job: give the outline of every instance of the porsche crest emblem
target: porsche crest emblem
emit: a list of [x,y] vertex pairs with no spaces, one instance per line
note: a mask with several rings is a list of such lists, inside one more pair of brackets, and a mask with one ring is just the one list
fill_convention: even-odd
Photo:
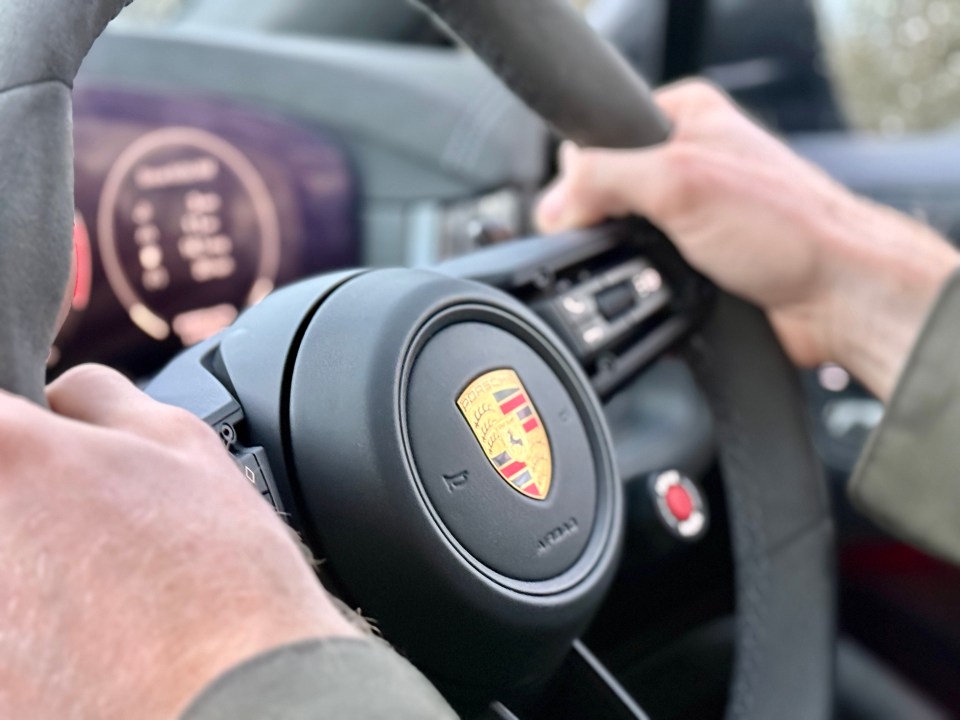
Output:
[[516,372],[508,369],[498,369],[482,375],[469,384],[457,400],[457,405],[490,462],[505,482],[523,495],[538,501],[546,500],[552,483],[552,454],[546,431],[534,405]]

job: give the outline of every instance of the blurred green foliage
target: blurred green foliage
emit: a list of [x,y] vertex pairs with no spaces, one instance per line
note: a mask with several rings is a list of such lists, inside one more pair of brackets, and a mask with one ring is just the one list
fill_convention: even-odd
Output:
[[815,0],[828,63],[839,100],[852,124],[857,128],[890,136],[941,129],[960,122],[960,0]]

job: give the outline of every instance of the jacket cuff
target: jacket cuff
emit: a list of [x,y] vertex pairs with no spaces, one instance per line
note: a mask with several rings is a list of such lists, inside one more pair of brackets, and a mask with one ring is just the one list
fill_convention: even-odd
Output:
[[288,645],[260,655],[230,670],[205,689],[181,716],[181,720],[315,720],[319,718],[387,718],[405,720],[436,718],[444,720],[457,717],[436,690],[419,672],[382,642],[354,638],[332,638],[312,640]]
[[960,564],[960,402],[960,275],[959,271],[949,279],[928,318],[897,385],[882,422],[872,435],[851,480],[849,494],[856,507],[893,534],[927,551]]

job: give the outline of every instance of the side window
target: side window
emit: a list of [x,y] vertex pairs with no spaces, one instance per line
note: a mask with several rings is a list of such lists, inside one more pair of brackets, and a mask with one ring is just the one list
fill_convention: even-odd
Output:
[[884,0],[817,0],[816,4],[825,50],[825,57],[833,78],[836,94],[847,118],[856,129],[889,137],[943,130],[960,122],[960,0],[911,0],[907,2],[891,2]]
[[[701,0],[697,2],[671,3],[671,33],[674,38],[692,25],[699,36],[674,45],[694,55],[694,59],[683,63],[681,58],[668,58],[669,64],[680,67],[673,75],[704,74],[729,92],[769,126],[785,133],[833,131],[841,129],[847,124],[834,97],[829,69],[823,59],[817,16],[809,0]],[[679,9],[699,6],[703,13],[692,17],[689,10],[681,16]]]

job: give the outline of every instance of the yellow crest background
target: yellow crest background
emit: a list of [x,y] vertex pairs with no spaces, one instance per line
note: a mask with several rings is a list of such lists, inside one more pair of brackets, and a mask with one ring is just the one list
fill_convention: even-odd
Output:
[[533,402],[516,372],[511,369],[498,369],[484,374],[470,383],[457,400],[457,405],[491,464],[505,482],[523,495],[536,500],[545,500],[549,493],[552,480],[552,454],[546,430]]

